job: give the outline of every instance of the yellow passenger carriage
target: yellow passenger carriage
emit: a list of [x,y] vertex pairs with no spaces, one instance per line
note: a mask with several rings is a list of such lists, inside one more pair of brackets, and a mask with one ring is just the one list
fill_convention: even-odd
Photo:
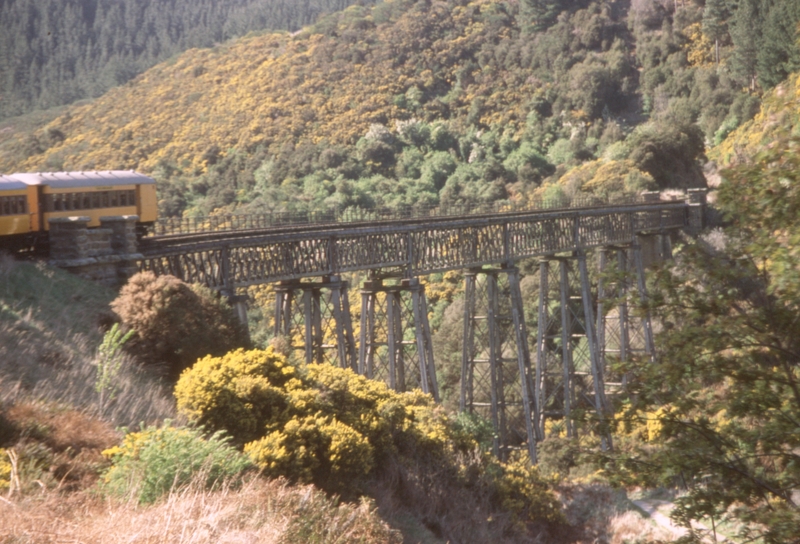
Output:
[[0,176],[0,247],[15,248],[33,245],[44,236],[49,228],[49,219],[76,216],[89,216],[89,227],[99,227],[101,217],[119,215],[139,215],[139,229],[142,233],[155,222],[157,215],[157,205],[155,181],[151,178],[133,171],[91,171],[86,172],[18,173],[8,176]]

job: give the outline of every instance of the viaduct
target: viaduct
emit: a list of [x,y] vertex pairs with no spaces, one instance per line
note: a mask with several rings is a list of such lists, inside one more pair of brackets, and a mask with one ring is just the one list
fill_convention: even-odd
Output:
[[[51,263],[91,277],[114,282],[139,269],[173,275],[185,281],[202,283],[226,296],[246,321],[246,287],[271,283],[275,297],[274,320],[276,335],[282,335],[311,362],[329,362],[384,382],[399,392],[419,388],[440,400],[425,288],[420,278],[436,272],[464,271],[463,334],[459,402],[461,410],[479,413],[495,426],[494,452],[503,459],[514,449],[524,449],[536,463],[536,444],[557,428],[574,437],[576,413],[593,424],[606,450],[613,445],[606,423],[613,417],[611,397],[625,389],[625,376],[613,375],[608,362],[627,359],[637,352],[652,358],[656,354],[650,317],[629,307],[634,298],[646,299],[645,262],[671,256],[670,237],[682,229],[696,234],[703,226],[705,191],[691,189],[684,200],[663,201],[658,193],[647,193],[633,203],[550,209],[512,210],[498,213],[446,214],[364,221],[328,221],[275,226],[235,217],[191,224],[162,222],[154,235],[136,241],[135,217],[109,218],[101,229],[88,229],[79,217],[51,224]],[[529,281],[538,282],[538,313],[525,320],[519,262],[534,259],[538,270]],[[347,274],[357,272],[367,277],[360,287],[360,310],[356,324],[352,320]]]

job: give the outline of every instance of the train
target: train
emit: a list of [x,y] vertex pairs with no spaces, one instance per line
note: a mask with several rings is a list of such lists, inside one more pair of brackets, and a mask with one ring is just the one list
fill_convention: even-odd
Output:
[[102,171],[18,173],[0,176],[0,248],[16,250],[35,247],[46,239],[50,219],[73,216],[86,216],[90,218],[89,227],[100,226],[100,218],[104,216],[138,215],[137,231],[143,235],[157,220],[156,180],[134,171]]

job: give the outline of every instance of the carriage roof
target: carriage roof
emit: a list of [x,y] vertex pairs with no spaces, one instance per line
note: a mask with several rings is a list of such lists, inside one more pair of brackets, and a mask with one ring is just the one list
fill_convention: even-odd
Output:
[[14,177],[5,175],[0,175],[0,191],[23,190],[27,188],[27,184]]
[[11,176],[27,185],[44,185],[54,188],[68,188],[125,185],[155,184],[155,180],[149,177],[131,170],[125,171],[115,170],[107,171],[52,172],[26,173],[15,173]]

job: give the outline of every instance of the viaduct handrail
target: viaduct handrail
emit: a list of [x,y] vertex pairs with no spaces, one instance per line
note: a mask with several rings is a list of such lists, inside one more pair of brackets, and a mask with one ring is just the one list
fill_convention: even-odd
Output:
[[259,230],[277,227],[342,223],[362,223],[376,221],[396,221],[425,218],[454,217],[492,213],[509,213],[542,210],[551,210],[640,203],[645,202],[644,197],[637,195],[629,195],[609,200],[591,196],[572,198],[539,200],[522,204],[511,202],[497,202],[490,204],[467,205],[459,204],[445,204],[434,206],[404,206],[393,208],[359,208],[349,207],[343,210],[336,207],[318,211],[302,212],[277,211],[259,214],[218,214],[196,217],[180,217],[162,218],[156,221],[148,237],[157,237],[175,235],[247,230]]

